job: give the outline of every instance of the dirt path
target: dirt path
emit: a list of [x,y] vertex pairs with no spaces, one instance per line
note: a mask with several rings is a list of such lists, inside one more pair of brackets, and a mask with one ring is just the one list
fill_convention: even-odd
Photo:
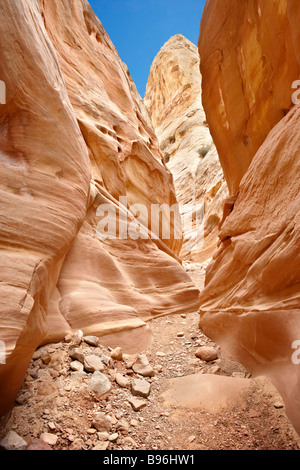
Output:
[[[141,450],[221,450],[300,449],[299,439],[285,414],[281,398],[266,379],[252,379],[243,367],[223,356],[221,349],[202,334],[198,327],[198,313],[172,316],[157,319],[151,322],[153,341],[143,353],[147,358],[155,376],[145,377],[133,370],[136,357],[124,355],[122,360],[110,360],[111,351],[103,346],[94,347],[83,342],[78,349],[85,355],[97,355],[104,358],[104,375],[109,378],[111,388],[104,399],[90,389],[91,373],[79,366],[79,371],[74,371],[74,358],[70,357],[71,346],[67,343],[42,347],[36,354],[31,364],[16,406],[8,417],[1,422],[0,439],[13,430],[28,443],[41,437],[49,443],[51,449]],[[131,385],[136,378],[151,385],[149,398],[133,397]],[[195,354],[201,346],[210,346],[217,352],[218,358],[208,362],[197,358]],[[203,270],[201,266],[189,265],[190,275],[199,286],[203,281]],[[139,411],[133,411],[132,398],[140,400],[144,407]],[[39,439],[37,446],[43,445]],[[102,421],[98,424],[99,415]]]
[[[141,442],[146,438],[160,449],[223,450],[262,449],[299,449],[299,439],[281,407],[282,401],[280,397],[268,381],[263,379],[253,380],[243,366],[224,357],[219,348],[219,358],[213,362],[207,363],[196,358],[195,353],[200,344],[218,347],[198,331],[198,314],[190,314],[184,318],[172,317],[167,320],[160,319],[153,322],[154,342],[146,353],[154,362],[157,351],[167,354],[158,360],[162,367],[162,372],[153,387],[151,408],[143,413],[151,423],[151,414],[159,419],[150,431],[145,424]],[[197,392],[193,387],[203,388],[203,393]],[[183,337],[177,337],[177,333],[184,333]]]

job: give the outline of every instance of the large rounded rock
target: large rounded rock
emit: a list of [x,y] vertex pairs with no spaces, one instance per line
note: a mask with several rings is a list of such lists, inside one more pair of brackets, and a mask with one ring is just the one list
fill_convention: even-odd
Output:
[[196,356],[202,360],[208,362],[215,360],[218,358],[218,354],[217,350],[213,347],[209,346],[204,346],[199,348],[198,348],[196,352],[195,353]]

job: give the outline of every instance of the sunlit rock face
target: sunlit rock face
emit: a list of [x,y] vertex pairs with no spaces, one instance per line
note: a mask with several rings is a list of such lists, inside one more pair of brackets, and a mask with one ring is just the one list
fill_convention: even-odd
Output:
[[200,324],[204,331],[224,346],[231,355],[243,362],[252,372],[270,375],[285,400],[288,413],[298,431],[300,431],[300,411],[299,392],[300,378],[296,347],[300,336],[299,308],[300,304],[300,226],[299,134],[300,114],[299,105],[292,105],[292,83],[299,78],[299,31],[297,20],[300,14],[300,3],[295,1],[265,2],[261,1],[245,2],[210,0],[207,4],[202,21],[199,44],[203,77],[203,101],[208,120],[233,198],[228,203],[221,226],[219,248],[207,272],[205,289],[201,294]]
[[207,125],[206,118],[202,105],[201,90],[201,77],[199,69],[199,54],[196,46],[182,35],[176,35],[165,44],[154,59],[150,72],[144,101],[149,112],[167,165],[173,174],[177,197],[180,204],[183,222],[184,240],[181,256],[186,259],[201,261],[211,257],[216,247],[218,224],[222,217],[223,200],[227,195],[227,189],[218,157]]
[[199,41],[199,47],[201,59],[201,72],[203,79],[203,103],[212,136],[219,154],[231,195],[236,195],[240,181],[247,171],[252,159],[270,131],[287,113],[292,105],[291,97],[294,92],[292,84],[299,79],[300,71],[299,42],[299,26],[300,4],[295,0],[283,0],[273,1],[255,0],[251,3],[219,0],[208,0],[203,15]]
[[0,75],[7,87],[6,105],[0,105],[0,148],[1,170],[0,194],[1,206],[0,231],[1,235],[0,338],[5,344],[6,365],[0,365],[1,412],[9,399],[14,398],[35,345],[43,340],[46,330],[48,305],[57,283],[61,266],[85,216],[90,184],[90,170],[88,152],[69,100],[55,52],[45,32],[42,19],[37,2],[10,1],[1,1],[0,9],[1,19],[0,29],[1,43]]
[[[90,154],[92,180],[104,187],[116,200],[121,196],[127,196],[128,207],[134,204],[143,204],[150,210],[150,205],[164,203],[171,206],[177,202],[173,185],[172,176],[165,166],[153,128],[147,112],[128,71],[127,66],[123,63],[100,21],[93,12],[88,2],[84,0],[68,1],[55,0],[50,2],[42,2],[43,15],[46,29],[50,39],[55,48],[65,81],[67,90],[79,125],[87,145]],[[173,237],[174,228],[172,224],[170,237],[163,241],[174,253],[179,254],[182,239]],[[143,220],[144,224],[151,230],[148,220]],[[181,223],[177,214],[176,227]]]
[[[6,86],[6,103],[0,106],[1,215],[0,224],[1,249],[0,306],[0,414],[6,413],[13,403],[34,350],[40,344],[63,339],[65,334],[79,328],[105,338],[111,344],[125,345],[128,350],[141,348],[150,337],[146,322],[155,316],[195,309],[198,304],[198,292],[176,258],[182,246],[179,211],[173,216],[164,206],[162,219],[170,229],[170,235],[164,238],[160,227],[153,232],[148,214],[151,204],[172,206],[176,201],[172,175],[165,165],[149,117],[126,68],[99,21],[85,0],[43,2],[39,0],[3,0],[0,5],[1,23],[0,77]],[[115,230],[115,239],[107,236],[106,227],[114,228],[115,216],[123,225]],[[132,204],[144,204],[134,208]]]

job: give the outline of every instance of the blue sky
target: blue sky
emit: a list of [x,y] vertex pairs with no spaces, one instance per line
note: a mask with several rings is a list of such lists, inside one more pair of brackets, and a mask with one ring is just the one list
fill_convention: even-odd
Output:
[[143,99],[152,61],[165,42],[172,36],[176,34],[182,34],[197,45],[200,25],[203,8],[206,0],[94,0],[89,0],[92,7],[102,23],[118,51],[121,58],[127,65],[131,75]]

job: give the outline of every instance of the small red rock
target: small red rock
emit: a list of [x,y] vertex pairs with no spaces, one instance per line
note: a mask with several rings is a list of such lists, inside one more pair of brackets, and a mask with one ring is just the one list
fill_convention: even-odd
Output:
[[28,445],[26,449],[26,450],[35,451],[39,451],[43,450],[47,451],[48,450],[52,450],[50,446],[47,443],[40,439],[33,439]]

